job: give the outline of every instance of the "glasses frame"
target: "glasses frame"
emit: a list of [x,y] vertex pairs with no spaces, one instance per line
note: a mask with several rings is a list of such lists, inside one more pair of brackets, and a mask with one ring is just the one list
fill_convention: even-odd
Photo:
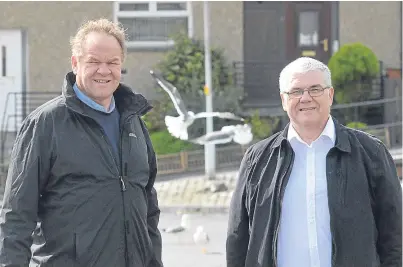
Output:
[[[324,92],[324,90],[331,88],[332,87],[326,86],[328,87],[323,87],[319,85],[315,85],[308,87],[309,88],[295,90],[292,92],[284,92],[284,94],[287,94],[290,99],[300,99],[304,95],[305,91],[308,92],[309,96],[313,98],[322,96]],[[320,94],[318,95],[312,96],[311,94],[311,90],[314,89],[319,89],[320,87]],[[298,94],[300,95],[294,95],[292,94],[296,92],[300,93]]]

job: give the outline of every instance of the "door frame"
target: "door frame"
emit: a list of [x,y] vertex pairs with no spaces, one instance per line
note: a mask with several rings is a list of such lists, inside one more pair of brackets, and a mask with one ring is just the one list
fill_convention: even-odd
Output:
[[[19,92],[23,93],[22,94],[22,111],[24,118],[26,117],[27,113],[26,93],[29,89],[28,90],[29,85],[29,81],[28,77],[29,73],[29,61],[28,46],[29,48],[28,41],[28,37],[27,30],[23,28],[10,27],[8,28],[0,27],[0,31],[17,31],[20,33],[21,41],[21,61],[20,65],[21,69],[21,86]],[[4,113],[4,107],[0,107],[0,113]],[[2,127],[1,122],[0,120],[0,128]],[[1,132],[4,129],[0,129]]]
[[[307,6],[316,4],[321,3],[324,5],[324,9],[319,13],[320,21],[324,18],[328,18],[326,27],[328,34],[328,47],[327,58],[324,63],[327,64],[328,59],[338,50],[338,34],[338,2],[328,1],[314,1],[310,2],[285,2],[286,7],[285,9],[286,47],[286,57],[288,61],[292,61],[301,55],[296,55],[297,45],[297,37],[298,23],[296,15],[296,5],[305,5]],[[319,36],[322,32],[323,27],[321,27]]]
[[[25,93],[29,91],[29,51],[28,34],[28,30],[24,28],[18,28],[14,27],[6,28],[0,27],[0,31],[6,30],[19,31],[20,31],[21,35],[21,46],[22,44],[21,52],[22,52],[21,56],[22,60],[21,65],[21,91],[23,94],[22,100],[23,104],[23,112],[24,118],[27,114],[26,113],[26,98]],[[0,109],[0,113],[4,111]]]

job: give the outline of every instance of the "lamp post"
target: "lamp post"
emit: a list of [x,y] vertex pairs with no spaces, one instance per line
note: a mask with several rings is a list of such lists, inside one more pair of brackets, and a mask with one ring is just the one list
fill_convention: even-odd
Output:
[[[204,91],[206,99],[206,112],[213,112],[213,102],[212,73],[210,43],[209,15],[209,8],[208,1],[204,1],[204,38],[205,60],[205,84]],[[205,144],[205,174],[208,179],[215,179],[216,160],[215,149],[215,144]],[[206,117],[206,134],[213,132],[213,117]]]

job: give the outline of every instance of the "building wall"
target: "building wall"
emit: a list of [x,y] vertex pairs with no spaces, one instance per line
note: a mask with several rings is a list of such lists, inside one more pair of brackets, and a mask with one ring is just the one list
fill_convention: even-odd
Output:
[[400,2],[398,1],[347,1],[339,1],[339,35],[340,45],[353,42],[360,42],[366,45],[374,51],[378,58],[384,62],[386,68],[401,68],[401,22],[402,24]]
[[34,1],[16,2],[4,2],[0,1],[0,28],[5,29],[26,29],[28,41],[28,57],[29,66],[28,89],[31,90],[52,91],[61,90],[63,79],[67,71],[71,70],[70,57],[71,54],[70,49],[69,40],[83,21],[87,19],[91,19],[103,17],[112,19],[112,2],[38,2]]
[[[210,38],[212,47],[225,48],[225,53],[230,63],[237,60],[242,60],[243,56],[243,20],[242,18],[243,2],[229,2],[219,1],[217,2],[209,2],[210,10]],[[155,98],[153,83],[149,74],[149,70],[158,64],[163,57],[165,52],[146,51],[142,50],[136,51],[129,51],[128,58],[126,66],[128,70],[128,74],[125,81],[144,94],[147,98]],[[194,38],[204,40],[203,9],[203,2],[192,2],[194,33]]]
[[[113,19],[113,2],[10,2],[0,2],[0,28],[7,29],[17,28],[26,30],[28,37],[29,74],[28,81],[28,90],[54,91],[60,90],[64,76],[71,69],[70,60],[71,53],[69,43],[70,36],[74,35],[77,29],[84,20],[102,18]],[[242,39],[243,35],[242,2],[210,2],[210,13],[211,45],[223,48],[230,61],[237,60],[242,60]],[[124,67],[129,71],[125,78],[125,82],[134,87],[136,91],[143,93],[150,98],[154,97],[152,82],[149,72],[163,57],[164,51],[138,50],[130,50]],[[193,12],[194,34],[196,38],[203,39],[203,2],[192,2]]]

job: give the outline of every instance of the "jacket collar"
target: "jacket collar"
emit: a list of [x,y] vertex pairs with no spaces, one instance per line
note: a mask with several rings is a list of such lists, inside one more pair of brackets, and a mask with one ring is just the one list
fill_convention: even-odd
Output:
[[[127,86],[121,83],[120,83],[114,94],[116,106],[121,114],[127,112],[133,114],[137,114],[141,116],[145,114],[152,109],[152,107],[144,96],[135,93]],[[72,72],[68,72],[65,77],[62,89],[62,94],[66,100],[66,105],[70,108],[79,113],[85,113],[86,107],[85,105],[76,95],[73,88],[74,84],[76,81],[76,75]]]
[[[336,136],[335,147],[341,151],[349,153],[350,151],[351,153],[351,146],[348,135],[346,127],[345,127],[341,124],[332,116],[334,123]],[[280,146],[283,142],[288,142],[287,137],[288,132],[290,125],[290,123],[288,123],[285,128],[281,131],[274,142],[273,146],[276,147]]]

